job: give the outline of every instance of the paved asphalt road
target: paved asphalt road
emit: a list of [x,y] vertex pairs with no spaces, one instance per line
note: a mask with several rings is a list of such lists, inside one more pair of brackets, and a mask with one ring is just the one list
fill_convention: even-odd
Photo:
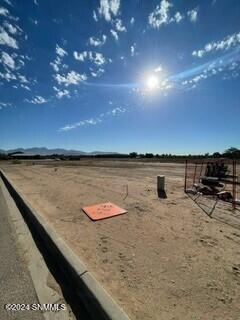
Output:
[[12,303],[25,304],[39,303],[36,294],[31,277],[26,266],[21,258],[20,250],[17,247],[15,235],[9,220],[10,216],[8,210],[2,191],[0,186],[0,319],[8,320],[9,319],[16,319],[23,320],[21,319],[43,320],[44,318],[41,311],[6,311],[3,305]]

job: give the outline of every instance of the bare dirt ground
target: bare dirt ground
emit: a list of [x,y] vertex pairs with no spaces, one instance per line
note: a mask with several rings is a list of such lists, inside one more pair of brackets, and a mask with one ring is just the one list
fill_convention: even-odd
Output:
[[[21,191],[36,210],[44,217],[69,245],[83,260],[99,281],[133,319],[196,320],[240,320],[240,211],[231,211],[231,206],[218,204],[213,213],[211,218],[194,202],[183,191],[184,164],[169,163],[150,163],[118,161],[85,160],[78,162],[45,162],[40,165],[32,165],[32,161],[16,165],[8,163],[1,165],[3,169]],[[112,218],[95,222],[91,221],[80,208],[105,201],[110,201],[128,210],[127,214]],[[158,199],[156,191],[156,177],[159,173],[166,176],[167,199]],[[205,201],[204,206],[211,209],[212,203]]]

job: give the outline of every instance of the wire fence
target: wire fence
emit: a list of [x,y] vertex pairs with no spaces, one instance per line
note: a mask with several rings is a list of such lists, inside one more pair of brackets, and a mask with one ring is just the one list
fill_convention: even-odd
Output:
[[187,159],[185,166],[185,192],[190,194],[197,195],[203,195],[209,197],[216,198],[232,204],[234,210],[240,203],[240,165],[235,160],[211,159],[212,160],[188,161]]

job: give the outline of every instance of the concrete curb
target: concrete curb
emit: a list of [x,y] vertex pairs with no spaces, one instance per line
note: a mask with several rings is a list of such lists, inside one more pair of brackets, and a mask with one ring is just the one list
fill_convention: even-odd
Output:
[[85,265],[78,256],[76,256],[70,248],[66,244],[50,227],[38,213],[32,207],[2,170],[0,170],[0,175],[6,186],[10,194],[13,198],[17,206],[25,219],[30,222],[46,249],[66,275],[69,281],[69,285],[75,288],[77,296],[81,299],[92,318],[102,320],[131,320],[128,316],[105,290],[87,269]]
[[[18,252],[28,269],[34,286],[38,301],[41,305],[46,304],[53,304],[66,303],[62,295],[61,288],[50,273],[48,268],[42,255],[39,251],[28,227],[14,201],[7,189],[3,181],[0,176],[0,189],[3,195],[7,209],[7,214],[10,224],[14,226],[12,229],[16,242]],[[45,320],[65,320],[76,319],[72,317],[72,313],[67,303],[67,309],[59,311],[58,313],[46,311],[41,312]]]

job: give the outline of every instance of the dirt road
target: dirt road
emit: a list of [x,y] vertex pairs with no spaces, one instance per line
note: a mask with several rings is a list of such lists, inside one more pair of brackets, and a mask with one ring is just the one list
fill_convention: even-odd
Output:
[[[21,164],[17,165],[7,164],[2,166],[6,173],[23,193],[32,205],[55,229],[61,236],[85,262],[96,277],[126,311],[132,319],[197,320],[240,320],[240,215],[238,210],[234,214],[229,206],[217,206],[211,220],[183,191],[184,164],[159,164],[112,161],[104,162],[97,162],[66,165],[61,162],[41,165]],[[128,210],[127,214],[93,223],[82,211],[82,206],[110,201]],[[166,174],[167,199],[158,199],[156,191],[156,174]]]

